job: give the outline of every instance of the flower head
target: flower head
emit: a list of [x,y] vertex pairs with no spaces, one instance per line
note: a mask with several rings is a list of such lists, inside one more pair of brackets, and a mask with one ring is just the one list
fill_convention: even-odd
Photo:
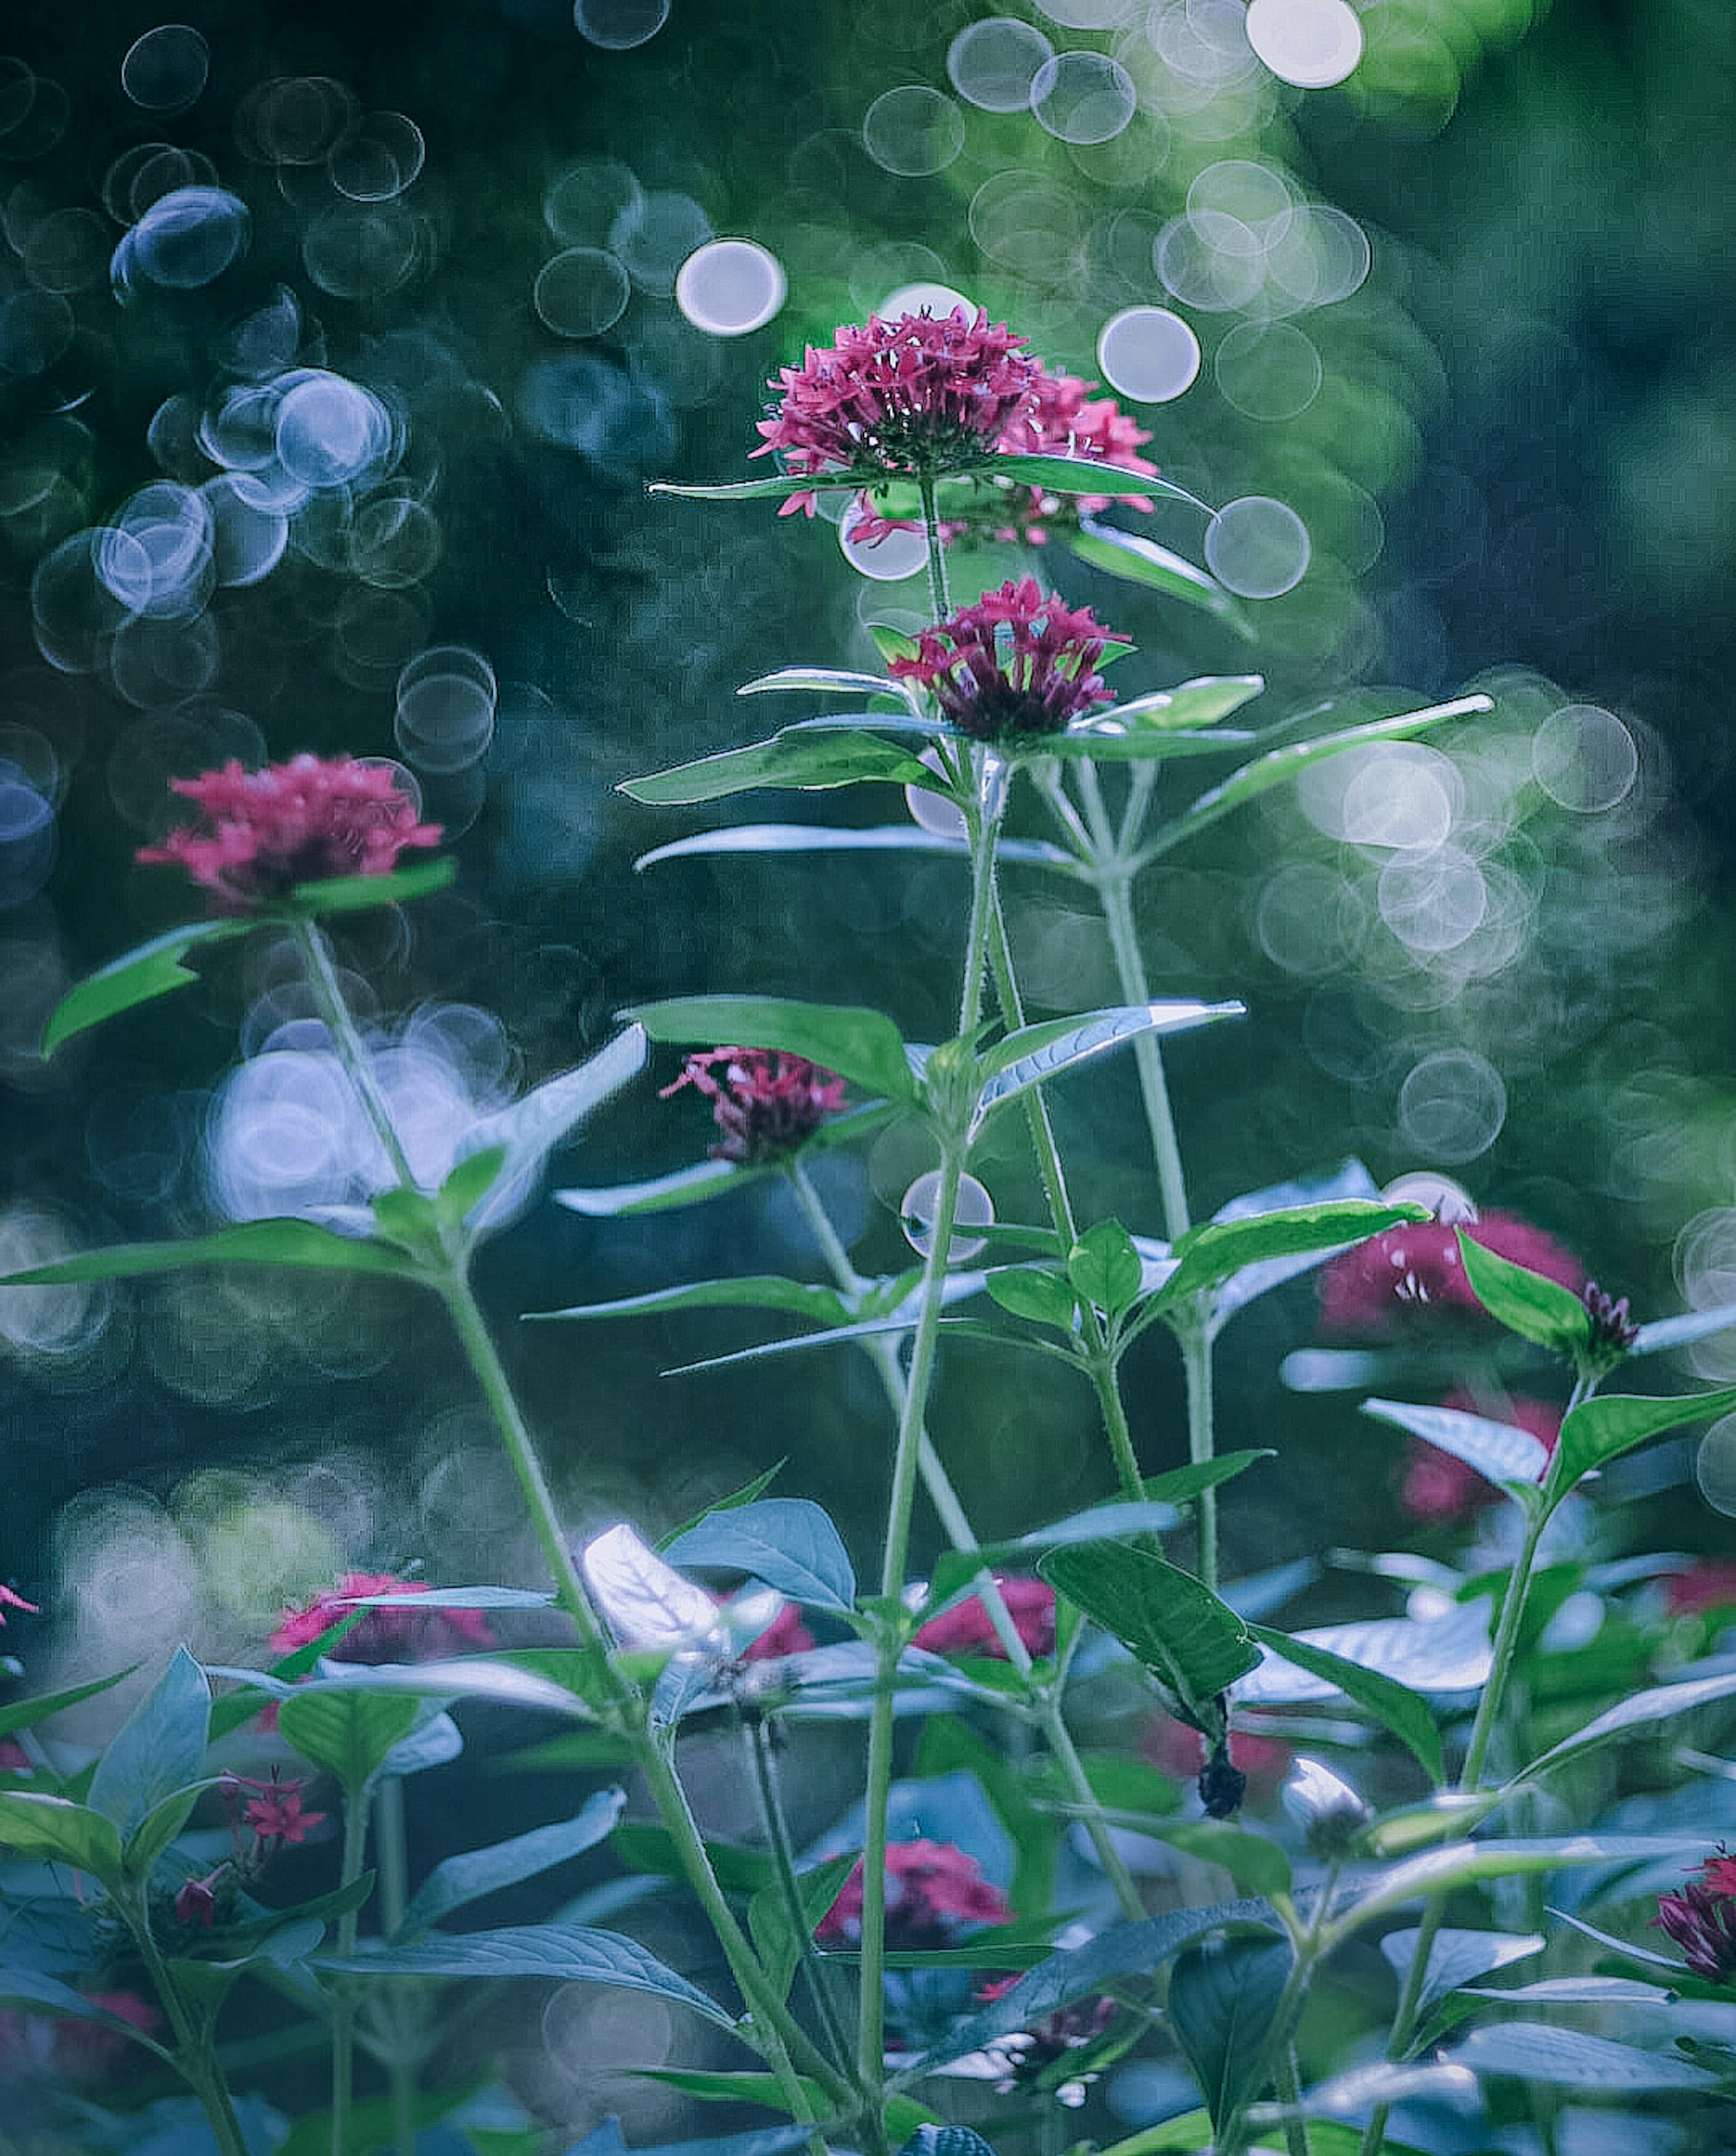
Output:
[[279,1844],[296,1845],[305,1842],[308,1829],[323,1823],[326,1815],[303,1810],[304,1782],[282,1782],[274,1771],[272,1779],[262,1782],[239,1776],[230,1777],[231,1794],[244,1789],[256,1792],[241,1805],[241,1820],[254,1831],[257,1855],[268,1855]]
[[[483,1611],[466,1609],[388,1607],[366,1609],[357,1625],[328,1650],[330,1659],[364,1663],[404,1663],[437,1659],[465,1647],[488,1648],[496,1642]],[[268,1641],[277,1655],[286,1655],[316,1641],[353,1612],[351,1606],[357,1599],[377,1595],[420,1595],[430,1592],[427,1584],[391,1574],[351,1571],[305,1602],[284,1610]]]
[[[1006,2096],[1068,2055],[1095,2041],[1113,2023],[1119,2008],[1113,1997],[1088,1995],[1032,2021],[1025,2029],[993,2041],[988,2054],[1003,2070],[996,2084],[996,2092]],[[976,1994],[978,2004],[988,2005],[1005,1995],[1019,1979],[1013,1974],[983,1983]],[[1060,2102],[1071,2107],[1085,2100],[1083,2085],[1068,2083],[1055,2092]]]
[[1682,1948],[1689,1970],[1707,1980],[1728,1984],[1736,1982],[1736,1861],[1726,1856],[1721,1847],[1718,1854],[1703,1863],[1701,1881],[1686,1881],[1679,1892],[1660,1895],[1655,1922]]
[[[801,368],[786,367],[770,386],[779,394],[758,429],[764,439],[754,455],[779,452],[788,471],[805,477],[871,466],[891,475],[929,476],[966,468],[984,458],[1032,401],[1038,368],[1019,337],[962,305],[938,319],[928,311],[838,328],[830,348],[807,348]],[[810,488],[793,493],[781,513],[813,510],[813,492]]]
[[169,832],[161,844],[139,850],[141,863],[178,865],[211,894],[217,911],[240,913],[285,896],[300,883],[330,878],[388,874],[405,848],[436,845],[442,827],[417,822],[417,804],[398,788],[393,767],[342,757],[325,760],[305,753],[285,762],[249,773],[236,759],[194,778],[172,780],[172,790],[193,801],[202,814],[205,827],[185,826]]
[[[886,1845],[886,1945],[897,1951],[929,1950],[954,1945],[965,1928],[1007,1922],[1012,1912],[1002,1891],[982,1877],[977,1861],[955,1844],[914,1840]],[[857,1945],[862,1938],[863,1866],[859,1859],[833,1904],[817,1927],[816,1936],[822,1943]]]
[[1480,1317],[1483,1310],[1466,1279],[1458,1247],[1458,1224],[1481,1246],[1580,1293],[1585,1282],[1584,1269],[1569,1251],[1544,1232],[1510,1213],[1488,1212],[1472,1223],[1456,1224],[1440,1219],[1388,1229],[1329,1261],[1320,1273],[1321,1330],[1338,1335],[1379,1336],[1441,1310]]
[[213,1928],[218,1911],[219,1891],[231,1878],[231,1866],[223,1863],[202,1878],[188,1878],[174,1897],[173,1910],[176,1918],[190,1929],[210,1931]]
[[[783,1602],[772,1622],[740,1651],[740,1660],[745,1662],[769,1661],[812,1650],[816,1643],[796,1604]],[[729,1597],[721,1595],[715,1597],[720,1607],[726,1605]]]
[[1111,698],[1095,668],[1108,643],[1122,639],[1097,622],[1088,608],[1071,609],[1029,578],[1005,584],[921,634],[915,658],[893,658],[888,670],[897,678],[914,680],[933,694],[945,717],[978,741],[1056,731]]
[[690,1085],[710,1102],[720,1140],[709,1149],[712,1158],[760,1166],[786,1158],[815,1132],[827,1115],[840,1111],[845,1105],[845,1081],[834,1073],[801,1056],[780,1050],[730,1046],[687,1056],[680,1075],[658,1096],[665,1098]]
[[[1007,1660],[1006,1649],[991,1620],[989,1611],[981,1595],[971,1594],[925,1621],[914,1634],[914,1645],[941,1656],[974,1656],[989,1659]],[[1056,1636],[1054,1592],[1042,1580],[1027,1578],[1000,1578],[996,1581],[1017,1635],[1034,1660],[1053,1653]]]
[[1640,1327],[1631,1317],[1627,1297],[1614,1298],[1593,1281],[1587,1280],[1580,1293],[1590,1322],[1590,1360],[1600,1373],[1612,1369],[1633,1348],[1639,1336]]
[[[1400,1474],[1397,1502],[1407,1517],[1424,1526],[1447,1526],[1462,1522],[1496,1499],[1497,1491],[1472,1466],[1421,1439],[1411,1440]],[[1504,1397],[1498,1419],[1511,1423],[1537,1439],[1551,1455],[1559,1440],[1562,1415],[1559,1409],[1531,1398]],[[1466,1389],[1457,1388],[1449,1394],[1441,1404],[1456,1411],[1485,1416],[1489,1404]]]

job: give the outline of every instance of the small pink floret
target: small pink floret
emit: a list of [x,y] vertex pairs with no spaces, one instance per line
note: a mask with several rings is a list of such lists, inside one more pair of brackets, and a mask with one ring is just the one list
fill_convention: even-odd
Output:
[[243,911],[286,895],[300,883],[340,877],[387,875],[407,848],[433,847],[441,838],[441,826],[417,822],[416,804],[398,788],[392,768],[345,757],[326,759],[304,753],[286,762],[248,772],[236,760],[192,778],[171,780],[171,789],[197,803],[205,823],[172,829],[161,844],[139,850],[140,862],[178,865],[210,893],[219,911]]
[[[489,1648],[496,1643],[484,1612],[466,1609],[373,1608],[364,1612],[360,1623],[330,1649],[330,1659],[366,1663],[400,1663],[434,1659],[464,1647]],[[275,1655],[288,1655],[317,1640],[351,1614],[356,1600],[376,1595],[422,1595],[431,1592],[428,1584],[391,1574],[351,1571],[305,1603],[284,1610],[267,1643]]]
[[[1003,1892],[982,1876],[977,1861],[955,1845],[919,1840],[889,1843],[886,1849],[886,1944],[894,1949],[914,1951],[954,1944],[963,1927],[1006,1923],[1012,1912]],[[859,1859],[834,1903],[817,1927],[817,1938],[823,1943],[858,1945],[862,1937],[863,1866]]]
[[709,1149],[711,1158],[759,1166],[786,1158],[817,1132],[827,1116],[840,1112],[846,1104],[846,1082],[837,1074],[801,1056],[781,1050],[725,1046],[688,1055],[679,1075],[658,1095],[664,1099],[689,1086],[710,1102],[719,1141]]
[[914,680],[933,695],[944,716],[971,737],[984,740],[1057,731],[1112,698],[1095,668],[1109,643],[1124,640],[1097,622],[1088,608],[1070,608],[1029,577],[1006,583],[919,635],[916,657],[892,659],[888,670],[895,678]]

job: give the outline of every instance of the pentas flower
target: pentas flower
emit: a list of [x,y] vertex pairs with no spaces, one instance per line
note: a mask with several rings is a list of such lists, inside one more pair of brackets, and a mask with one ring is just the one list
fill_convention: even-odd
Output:
[[[1424,1526],[1456,1525],[1466,1520],[1498,1496],[1496,1488],[1467,1463],[1421,1440],[1412,1439],[1405,1457],[1398,1487],[1398,1503],[1407,1517]],[[1441,1403],[1448,1409],[1513,1424],[1535,1437],[1551,1455],[1559,1440],[1563,1413],[1547,1403],[1521,1397],[1503,1398],[1497,1413],[1470,1390],[1459,1387]]]
[[[1389,1229],[1333,1259],[1321,1270],[1319,1291],[1322,1331],[1331,1335],[1384,1335],[1432,1310],[1477,1316],[1484,1314],[1464,1275],[1455,1224],[1439,1219]],[[1586,1278],[1578,1260],[1549,1235],[1510,1213],[1486,1212],[1475,1221],[1461,1224],[1473,1241],[1513,1262],[1580,1293]]]
[[1720,1846],[1719,1853],[1701,1865],[1701,1881],[1686,1881],[1679,1892],[1659,1896],[1657,1916],[1652,1921],[1682,1948],[1687,1965],[1693,1974],[1711,1982],[1736,1983],[1736,1860],[1727,1856]]
[[[1211,1766],[1206,1739],[1199,1731],[1169,1714],[1161,1714],[1146,1727],[1139,1747],[1145,1757],[1159,1772],[1176,1781],[1207,1774]],[[1289,1773],[1294,1759],[1293,1748],[1285,1742],[1237,1728],[1230,1733],[1226,1763],[1252,1785],[1256,1802],[1269,1801]]]
[[[1011,1911],[1003,1891],[982,1877],[977,1861],[955,1845],[919,1839],[887,1845],[885,1944],[895,1951],[929,1950],[953,1945],[965,1928],[1006,1923]],[[857,1946],[862,1939],[863,1866],[859,1859],[832,1906],[817,1928],[816,1937],[822,1944]]]
[[1631,1319],[1627,1297],[1615,1298],[1588,1279],[1580,1293],[1591,1323],[1590,1359],[1600,1372],[1613,1368],[1634,1347],[1641,1328]]
[[[397,1607],[367,1609],[356,1625],[329,1649],[330,1659],[364,1663],[404,1663],[437,1659],[466,1648],[485,1649],[497,1644],[484,1613],[476,1609],[437,1608],[426,1610]],[[422,1595],[431,1591],[427,1584],[391,1574],[351,1571],[304,1603],[284,1609],[268,1640],[273,1652],[282,1656],[312,1644],[353,1613],[350,1604],[358,1599],[376,1595]]]
[[[807,348],[801,367],[785,367],[771,386],[778,397],[757,429],[764,439],[755,456],[779,453],[787,470],[803,478],[870,465],[891,475],[924,477],[970,469],[991,452],[1009,425],[1032,403],[1038,367],[1017,336],[961,305],[942,318],[928,312],[839,327],[829,349]],[[793,492],[779,513],[814,512],[813,490]]]
[[[1005,2072],[996,2084],[996,2092],[1006,2096],[1069,2053],[1091,2044],[1107,2031],[1116,2016],[1117,2003],[1112,1997],[1084,1998],[1034,2020],[1023,2030],[994,2042],[991,2055],[1004,2064]],[[1015,1974],[983,1983],[976,1993],[977,2004],[986,2005],[1004,1996],[1020,1979]],[[1082,2086],[1070,2100],[1066,2087],[1056,2092],[1064,2103],[1084,2099]]]
[[[1007,1660],[1006,1647],[993,1626],[988,1608],[981,1596],[974,1594],[924,1622],[914,1635],[914,1645],[940,1656],[973,1656],[990,1659]],[[1016,1633],[1033,1660],[1053,1654],[1056,1637],[1055,1594],[1042,1580],[1027,1578],[1002,1578],[996,1575],[996,1584]]]
[[[66,2081],[85,2082],[108,2077],[125,2065],[131,2046],[121,2033],[99,2022],[69,2018],[57,2020],[49,2029],[9,2008],[0,2011],[0,2066],[12,2073],[23,2069]],[[89,2004],[127,2023],[146,2035],[156,2035],[164,2019],[158,2009],[131,1990],[83,1994]]]
[[197,803],[205,823],[171,830],[161,844],[139,850],[139,862],[179,865],[212,896],[215,911],[244,912],[287,895],[300,883],[338,877],[387,875],[406,848],[434,846],[442,835],[440,825],[418,823],[417,804],[399,789],[393,768],[342,757],[325,760],[304,753],[286,762],[248,772],[237,759],[193,778],[171,780],[171,789]]
[[324,1823],[325,1814],[305,1810],[303,1798],[306,1783],[282,1781],[274,1772],[270,1781],[261,1781],[238,1775],[230,1775],[224,1789],[233,1804],[241,1790],[254,1792],[241,1805],[241,1821],[253,1830],[257,1855],[262,1858],[273,1853],[279,1845],[297,1845],[304,1843],[309,1829]]
[[802,1057],[781,1050],[725,1046],[687,1056],[680,1075],[658,1095],[665,1099],[689,1085],[709,1101],[720,1140],[709,1149],[711,1158],[763,1166],[786,1158],[812,1135],[827,1116],[845,1106],[846,1081],[832,1071]]
[[1666,1607],[1669,1615],[1681,1617],[1703,1615],[1736,1605],[1736,1560],[1701,1559],[1682,1573],[1668,1575],[1664,1583]]
[[1114,701],[1094,669],[1108,643],[1124,640],[1097,622],[1088,608],[1071,609],[1029,578],[1006,583],[920,634],[916,657],[891,659],[888,670],[896,678],[916,680],[933,696],[944,716],[965,733],[982,742],[1057,731],[1098,705]]
[[[741,1650],[740,1660],[748,1662],[772,1661],[812,1650],[816,1643],[796,1605],[786,1601],[770,1625]],[[730,1598],[719,1594],[714,1598],[722,1608]]]

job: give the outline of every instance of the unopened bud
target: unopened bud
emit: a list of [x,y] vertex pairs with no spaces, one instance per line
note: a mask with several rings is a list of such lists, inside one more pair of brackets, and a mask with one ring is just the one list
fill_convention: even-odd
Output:
[[1280,1793],[1284,1810],[1303,1831],[1314,1854],[1325,1859],[1344,1856],[1354,1847],[1372,1816],[1371,1809],[1352,1788],[1319,1762],[1299,1756]]

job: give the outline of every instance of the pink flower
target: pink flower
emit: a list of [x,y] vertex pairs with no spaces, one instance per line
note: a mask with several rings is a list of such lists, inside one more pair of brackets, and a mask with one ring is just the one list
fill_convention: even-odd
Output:
[[212,1930],[215,1921],[218,1888],[230,1870],[227,1864],[219,1866],[204,1878],[188,1878],[175,1896],[173,1907],[175,1917],[191,1929]]
[[1094,669],[1108,643],[1123,640],[1097,622],[1088,608],[1071,609],[1028,578],[1007,583],[920,634],[917,657],[892,659],[888,670],[896,678],[916,680],[934,696],[945,718],[979,741],[1057,730],[1111,697]]
[[816,1132],[827,1115],[839,1112],[845,1105],[845,1081],[832,1072],[800,1056],[774,1050],[723,1047],[687,1056],[680,1075],[658,1095],[664,1099],[690,1085],[710,1102],[720,1141],[709,1149],[711,1158],[761,1166],[787,1157]]
[[[924,1622],[914,1635],[913,1645],[941,1656],[972,1656],[1006,1661],[1006,1649],[991,1622],[989,1611],[981,1595],[972,1594]],[[1027,1578],[1002,1578],[996,1574],[996,1583],[1019,1639],[1034,1660],[1053,1653],[1056,1635],[1054,1594],[1044,1581]]]
[[[1672,1616],[1695,1616],[1736,1605],[1736,1559],[1700,1559],[1686,1572],[1668,1576],[1665,1582],[1666,1607]],[[1736,1871],[1736,1861],[1715,1859],[1729,1864]]]
[[741,1659],[749,1662],[774,1660],[812,1650],[816,1643],[796,1605],[786,1602],[771,1625],[744,1649]]
[[441,837],[441,826],[417,823],[416,804],[397,788],[393,769],[342,757],[327,760],[302,753],[288,762],[248,773],[236,759],[194,778],[172,780],[172,790],[197,803],[207,827],[184,826],[170,832],[161,845],[139,850],[141,863],[178,865],[213,895],[215,911],[241,913],[284,896],[302,882],[344,876],[387,875],[407,847],[433,847]]
[[[889,475],[929,476],[969,469],[990,453],[1008,426],[1031,404],[1038,368],[1017,336],[961,306],[938,320],[926,311],[886,322],[872,316],[866,326],[841,326],[829,349],[807,348],[801,368],[785,367],[771,387],[780,395],[757,429],[764,439],[755,456],[779,452],[788,471],[804,477],[870,466]],[[813,491],[794,491],[780,513],[813,512]]]
[[[1139,1747],[1145,1757],[1161,1774],[1176,1781],[1198,1778],[1207,1767],[1207,1748],[1203,1734],[1174,1717],[1161,1713],[1147,1726]],[[1273,1797],[1293,1767],[1294,1749],[1285,1742],[1237,1728],[1229,1738],[1229,1763],[1254,1785],[1257,1799]]]
[[269,1853],[265,1845],[303,1844],[310,1828],[324,1823],[326,1815],[303,1810],[304,1782],[280,1782],[274,1772],[271,1781],[262,1782],[239,1776],[229,1778],[233,1787],[258,1792],[242,1806],[242,1819],[253,1830],[263,1853]]
[[[1480,1317],[1483,1312],[1464,1276],[1455,1224],[1442,1219],[1389,1229],[1334,1258],[1321,1270],[1319,1291],[1322,1332],[1330,1334],[1379,1336],[1435,1308]],[[1585,1285],[1585,1270],[1575,1258],[1547,1234],[1511,1214],[1491,1212],[1465,1225],[1473,1241],[1580,1294]]]
[[[1498,1496],[1493,1486],[1467,1463],[1421,1440],[1412,1438],[1406,1454],[1398,1491],[1399,1507],[1410,1517],[1422,1525],[1452,1525],[1468,1518]],[[1441,1403],[1446,1408],[1514,1424],[1537,1439],[1551,1455],[1560,1435],[1561,1410],[1544,1402],[1521,1397],[1504,1397],[1493,1405],[1467,1389],[1458,1387]]]
[[23,1744],[14,1738],[0,1738],[0,1773],[28,1775],[33,1774],[34,1768],[31,1757]]
[[28,1602],[9,1586],[0,1583],[0,1626],[3,1626],[6,1621],[5,1612],[8,1608],[19,1609],[29,1614],[39,1614],[39,1606]]
[[1711,1982],[1736,1983],[1736,1861],[1725,1856],[1721,1847],[1719,1854],[1702,1864],[1702,1882],[1686,1881],[1679,1892],[1660,1895],[1654,1925],[1662,1928],[1682,1950],[1687,1968],[1695,1974]]
[[[360,1623],[328,1650],[330,1659],[366,1663],[405,1663],[438,1659],[467,1647],[489,1648],[496,1643],[484,1613],[475,1609],[438,1608],[423,1610],[399,1607],[365,1610]],[[268,1642],[274,1655],[284,1656],[313,1643],[353,1613],[349,1605],[359,1598],[389,1594],[420,1595],[431,1591],[427,1584],[387,1573],[351,1571],[305,1603],[284,1610]]]
[[[70,2080],[95,2080],[112,2075],[124,2066],[131,2046],[119,2032],[95,2023],[67,2020],[56,2024],[53,2048],[56,2062]],[[103,2009],[147,2035],[156,2035],[164,2019],[159,2010],[136,1993],[124,1990],[87,1994],[91,2004]]]
[[[955,1944],[963,1928],[1009,1922],[1011,1911],[1002,1891],[982,1877],[977,1861],[954,1844],[915,1840],[887,1845],[885,1945],[895,1950],[926,1950]],[[817,1928],[816,1937],[825,1945],[857,1945],[862,1938],[863,1866],[859,1859],[835,1902]]]
[[[996,2084],[996,2092],[1006,2096],[1068,2053],[1095,2041],[1114,2023],[1118,2005],[1112,1997],[1101,1996],[1082,1999],[1038,2018],[1010,2038],[996,2039],[992,2049],[1004,2056],[1007,2071]],[[986,1981],[976,1992],[977,2003],[987,2005],[1005,1994],[1020,1979],[1015,1974]]]

